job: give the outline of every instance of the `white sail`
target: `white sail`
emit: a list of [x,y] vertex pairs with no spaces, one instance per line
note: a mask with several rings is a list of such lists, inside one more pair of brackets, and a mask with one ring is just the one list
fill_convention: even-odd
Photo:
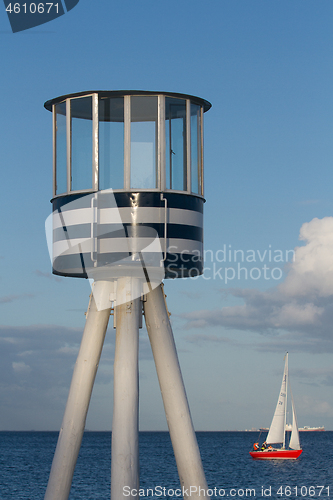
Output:
[[283,443],[283,448],[285,444],[285,436],[286,414],[287,392],[288,363],[288,352],[285,358],[285,365],[280,393],[278,401],[276,408],[268,434],[266,440],[267,444],[279,443]]
[[291,398],[292,406],[292,413],[293,415],[292,430],[289,444],[289,448],[291,448],[295,450],[297,450],[301,449],[300,445],[299,436],[296,414],[291,388],[290,389]]

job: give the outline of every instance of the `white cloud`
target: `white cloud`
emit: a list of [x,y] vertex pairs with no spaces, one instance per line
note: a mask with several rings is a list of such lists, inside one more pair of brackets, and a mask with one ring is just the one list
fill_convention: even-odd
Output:
[[17,344],[17,339],[12,337],[0,337],[0,342],[5,343],[13,344]]
[[295,253],[295,260],[290,267],[290,270],[284,283],[279,286],[281,292],[293,297],[329,297],[333,295],[333,217],[326,217],[322,219],[315,218],[311,222],[303,224],[300,231],[299,239],[306,242],[305,246],[296,248]]
[[[314,352],[333,351],[332,327],[333,321],[333,217],[326,217],[322,219],[315,218],[310,222],[302,225],[299,238],[306,243],[295,249],[295,261],[288,264],[286,279],[283,283],[267,291],[263,292],[253,289],[229,289],[229,293],[235,297],[243,299],[244,304],[235,306],[228,306],[215,310],[198,310],[181,316],[187,320],[185,328],[203,328],[209,326],[219,326],[246,331],[253,331],[265,334],[270,334],[274,333],[282,338],[285,346],[286,340],[298,348]],[[276,347],[280,344],[276,340]]]
[[21,374],[26,374],[31,372],[31,367],[25,363],[23,362],[12,362],[12,365],[14,372]]
[[309,396],[304,396],[299,399],[299,405],[300,411],[304,414],[312,414],[320,416],[324,416],[333,417],[333,409],[332,405],[328,402],[324,400],[319,399],[315,399]]
[[231,339],[220,336],[215,335],[195,334],[191,334],[193,335],[188,335],[186,336],[186,340],[193,343],[200,343],[203,341],[207,342],[205,341],[209,340],[210,342],[223,343],[234,343]]
[[69,346],[71,345],[65,344],[67,345],[63,346],[56,351],[59,353],[74,355],[77,355],[79,350],[79,345]]
[[[39,422],[39,415],[47,416],[44,422],[40,423],[40,428],[56,429],[60,426],[76,359],[82,336],[82,328],[73,328],[51,325],[11,326],[0,325],[0,400],[5,412],[0,413],[0,429],[10,429],[14,428],[25,429],[37,425],[28,422]],[[110,322],[96,379],[96,385],[109,385],[113,375],[113,369],[115,333]],[[148,339],[140,337],[140,360],[152,360],[151,348]],[[30,420],[25,417],[30,414]],[[102,400],[101,407],[105,404]]]

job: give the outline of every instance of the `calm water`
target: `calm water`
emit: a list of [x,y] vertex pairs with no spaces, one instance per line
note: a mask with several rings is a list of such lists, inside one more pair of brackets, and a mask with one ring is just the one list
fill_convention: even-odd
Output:
[[[333,431],[320,433],[301,433],[303,452],[298,461],[253,461],[248,453],[259,433],[245,432],[198,432],[197,436],[209,488],[216,489],[217,494],[211,497],[215,499],[226,498],[236,498],[305,499],[333,499]],[[43,500],[57,438],[57,432],[0,432],[0,500]],[[182,498],[178,495],[171,491],[180,488],[175,461],[168,432],[142,432],[140,436],[140,486],[143,490],[141,498],[170,500]],[[107,432],[85,432],[71,491],[70,500],[106,500],[110,498],[110,488],[111,434]],[[154,490],[160,495],[154,495],[146,490],[158,487],[166,488]]]

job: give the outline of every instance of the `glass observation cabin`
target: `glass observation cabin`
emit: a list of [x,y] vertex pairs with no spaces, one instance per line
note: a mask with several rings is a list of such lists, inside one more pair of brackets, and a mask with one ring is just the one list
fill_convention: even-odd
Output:
[[[126,253],[119,242],[124,237],[141,239],[146,237],[150,230],[155,231],[161,242],[163,266],[166,278],[194,276],[202,273],[203,229],[203,114],[212,107],[209,102],[198,97],[183,94],[145,91],[91,91],[61,96],[46,102],[44,107],[53,113],[53,273],[67,276],[87,277],[90,269],[101,268],[110,264],[117,266]],[[120,217],[107,220],[106,209],[116,207]],[[91,216],[82,208],[105,210],[100,214]],[[120,235],[118,227],[121,222],[126,235]],[[116,231],[111,229],[112,224],[118,224]]]

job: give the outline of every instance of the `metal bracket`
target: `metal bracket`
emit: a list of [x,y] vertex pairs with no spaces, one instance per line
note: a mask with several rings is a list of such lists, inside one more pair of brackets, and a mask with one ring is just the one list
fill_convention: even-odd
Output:
[[97,267],[97,233],[96,235],[97,229],[98,215],[97,202],[96,204],[97,198],[97,193],[94,193],[94,194],[91,199],[91,204],[92,218],[90,235],[91,239],[91,259],[94,265],[94,267]]
[[160,197],[161,201],[164,201],[164,256],[163,261],[167,260],[166,259],[167,253],[167,207],[167,200],[168,199],[164,198],[163,193],[160,193]]
[[166,299],[167,295],[164,292],[164,285],[165,284],[161,283],[162,292],[164,300],[166,310],[169,317],[170,319],[171,313],[172,312],[169,312],[167,305]]
[[[146,295],[141,295],[140,301],[141,307],[141,311],[139,317],[139,329],[142,329],[143,323],[142,318],[144,314],[143,303],[146,299]],[[116,320],[117,316],[116,311],[117,311],[116,304],[116,300],[111,300],[113,305],[110,312],[110,316],[113,316],[113,328],[116,329]],[[126,312],[129,313],[131,312],[132,303],[128,304]]]
[[[86,318],[87,319],[90,308],[93,295],[93,290],[92,290],[89,296],[89,301],[87,311],[84,313]],[[92,287],[93,289],[94,284],[93,282]]]

